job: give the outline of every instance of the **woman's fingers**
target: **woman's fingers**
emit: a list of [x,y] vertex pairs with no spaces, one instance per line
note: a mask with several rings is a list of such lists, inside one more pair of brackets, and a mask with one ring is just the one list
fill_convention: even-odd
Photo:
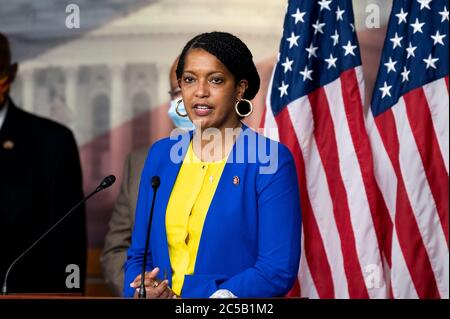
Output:
[[168,296],[168,284],[167,280],[162,282],[157,285],[159,286],[153,287],[152,286],[146,287],[147,297],[148,298],[166,298],[168,297],[165,297],[166,292]]
[[158,298],[163,299],[168,299],[170,294],[170,290],[169,289],[165,289]]
[[171,299],[176,298],[176,294],[172,291],[174,290],[168,289],[169,290],[169,294],[168,298]]
[[[146,272],[145,275],[145,280],[144,282],[146,286],[147,284],[147,280],[155,279],[159,272],[159,268],[157,267],[150,272]],[[132,288],[136,288],[140,286],[141,280],[141,275],[138,275],[133,281],[130,285]]]
[[167,280],[164,280],[155,287],[153,287],[153,293],[156,298],[158,298],[166,291],[168,287],[168,283]]
[[[156,288],[146,287],[146,298],[149,299],[174,299],[179,298],[171,289],[167,287],[160,293],[160,289],[157,290]],[[140,288],[137,288],[135,292],[134,298],[138,298],[138,293],[139,295]],[[165,285],[159,285],[162,287]]]
[[[145,272],[145,278],[144,283],[146,291],[146,298],[161,298],[165,299],[177,297],[169,287],[168,289],[168,280],[161,281],[155,278],[159,272],[159,268],[155,267],[151,272]],[[140,289],[141,279],[141,275],[138,275],[130,285],[131,287],[136,288],[135,297],[137,297]]]
[[146,278],[156,278],[156,276],[157,276],[159,272],[159,268],[158,267],[154,268],[151,272],[146,272],[145,275]]
[[156,286],[160,283],[158,282],[160,281],[153,279],[149,280],[145,280],[144,283],[146,287],[151,287]]

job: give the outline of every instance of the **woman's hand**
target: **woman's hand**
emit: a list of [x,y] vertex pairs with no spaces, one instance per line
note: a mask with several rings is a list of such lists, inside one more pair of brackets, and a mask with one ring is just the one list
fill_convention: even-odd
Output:
[[[150,272],[146,272],[144,281],[145,285],[146,293],[146,299],[158,298],[162,299],[177,298],[175,294],[168,286],[168,280],[164,280],[162,281],[155,278],[159,272],[159,268],[155,268]],[[138,275],[130,285],[132,287],[136,289],[134,296],[134,299],[138,297],[141,281],[141,275]]]

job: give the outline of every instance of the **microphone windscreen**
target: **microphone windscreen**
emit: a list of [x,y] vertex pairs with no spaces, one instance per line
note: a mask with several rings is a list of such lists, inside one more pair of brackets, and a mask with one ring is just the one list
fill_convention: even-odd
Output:
[[106,188],[111,186],[116,181],[116,177],[114,175],[110,175],[106,177],[105,177],[101,183],[100,185],[102,188]]
[[153,176],[152,179],[151,183],[153,188],[156,188],[160,186],[160,177],[158,176]]

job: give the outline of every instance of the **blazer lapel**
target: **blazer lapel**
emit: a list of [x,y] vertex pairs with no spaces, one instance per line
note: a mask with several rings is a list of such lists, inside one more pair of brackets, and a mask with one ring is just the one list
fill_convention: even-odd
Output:
[[[155,211],[152,224],[152,244],[152,250],[156,253],[153,257],[154,265],[160,268],[159,278],[162,279],[166,273],[169,284],[171,287],[172,273],[167,239],[166,222],[165,223],[167,206],[177,177],[183,161],[175,163],[171,160],[169,151],[169,154],[164,154],[165,163],[163,170],[159,173],[161,177],[161,182],[155,202]],[[184,159],[188,149],[189,144],[183,145],[181,157]],[[189,131],[189,142],[191,141],[193,135],[193,131]],[[178,141],[174,140],[171,144],[171,148]],[[164,249],[158,250],[158,247],[164,247]]]

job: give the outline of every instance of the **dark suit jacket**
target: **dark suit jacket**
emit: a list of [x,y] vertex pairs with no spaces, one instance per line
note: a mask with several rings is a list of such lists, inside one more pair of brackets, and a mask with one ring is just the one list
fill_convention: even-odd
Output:
[[[52,121],[30,114],[19,109],[10,101],[9,107],[3,126],[0,130],[0,276],[2,281],[9,264],[74,205],[83,198],[81,171],[78,150],[72,132],[65,127]],[[84,280],[86,264],[86,233],[85,212],[84,205],[67,218],[21,260],[16,265],[11,271],[8,282],[9,292],[82,292],[84,288]],[[77,264],[81,272],[80,289],[68,289],[66,285],[67,276],[73,272],[65,273],[68,264]],[[77,283],[72,278],[69,283]]]
[[138,194],[141,172],[148,152],[148,148],[144,148],[131,153],[127,158],[124,166],[122,183],[120,193],[116,202],[109,224],[109,230],[106,236],[101,262],[104,278],[116,296],[122,296],[124,277],[124,272],[123,267],[126,260],[126,254],[131,242],[131,235],[134,224],[136,205]]

